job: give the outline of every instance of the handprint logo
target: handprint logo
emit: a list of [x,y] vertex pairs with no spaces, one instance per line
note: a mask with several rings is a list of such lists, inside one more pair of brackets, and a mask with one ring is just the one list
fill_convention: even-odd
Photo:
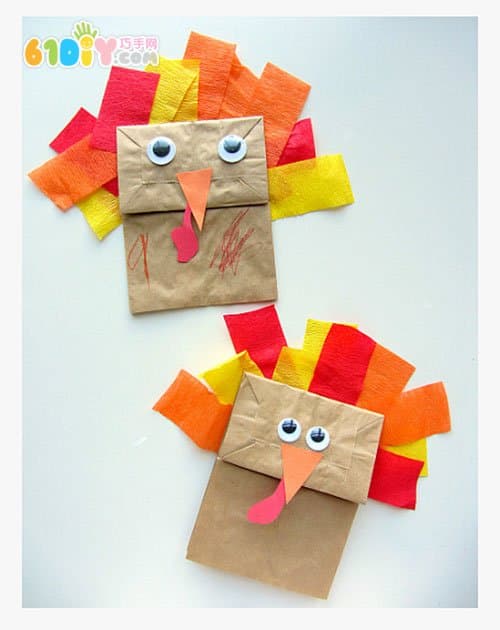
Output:
[[82,21],[74,25],[73,35],[75,39],[79,40],[81,44],[80,40],[85,37],[90,37],[93,41],[98,33],[97,29],[92,30],[93,26],[90,22]]
[[94,29],[92,24],[86,21],[82,21],[74,25],[73,36],[79,43],[81,50],[80,62],[84,66],[90,66],[93,61],[93,53],[92,49],[94,44],[94,40],[98,33],[98,29]]

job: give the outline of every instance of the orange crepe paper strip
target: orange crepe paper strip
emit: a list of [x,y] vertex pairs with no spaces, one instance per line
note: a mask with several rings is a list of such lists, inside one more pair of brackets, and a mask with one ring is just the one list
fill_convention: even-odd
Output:
[[258,79],[246,66],[242,65],[236,55],[234,55],[224,98],[219,111],[219,118],[227,118],[244,116],[250,102],[250,100],[258,84]]
[[78,202],[97,190],[105,183],[117,176],[116,154],[91,147],[90,142],[90,134],[36,169],[30,172],[29,176],[38,188],[62,210],[66,211]]
[[392,405],[397,397],[403,390],[415,370],[415,367],[382,345],[377,344],[371,357],[363,383],[361,393],[355,405],[379,413],[385,414]]
[[310,85],[270,63],[267,63],[258,82],[245,115],[263,115],[266,145],[267,164],[269,168],[277,165],[294,125],[299,117],[310,90]]
[[385,415],[380,442],[381,446],[388,445],[400,445],[415,441],[434,434],[448,432],[451,428],[449,407],[446,392],[442,382],[437,382],[403,392],[396,400]]
[[218,451],[226,429],[232,409],[232,405],[221,404],[214,393],[209,390],[206,386],[188,372],[181,370],[173,383],[156,403],[153,408],[177,425],[184,432],[201,448],[214,452]]
[[198,96],[198,119],[215,119],[219,117],[219,113],[227,86],[235,53],[236,45],[199,34],[191,31],[183,59],[200,59],[199,89]]

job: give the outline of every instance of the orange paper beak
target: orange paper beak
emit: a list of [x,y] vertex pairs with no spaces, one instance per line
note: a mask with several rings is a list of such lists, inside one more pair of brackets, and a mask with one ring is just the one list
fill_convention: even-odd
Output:
[[307,479],[310,476],[322,457],[322,453],[294,446],[290,444],[282,444],[281,446],[283,477],[285,489],[286,503],[289,503]]
[[185,197],[200,231],[202,230],[203,226],[211,180],[212,172],[211,168],[194,171],[177,173],[176,175]]
[[289,503],[313,471],[322,457],[322,453],[309,450],[283,443],[281,447],[283,476],[273,494],[255,504],[248,510],[247,519],[251,522],[261,524],[268,524],[274,521],[278,517],[285,505]]

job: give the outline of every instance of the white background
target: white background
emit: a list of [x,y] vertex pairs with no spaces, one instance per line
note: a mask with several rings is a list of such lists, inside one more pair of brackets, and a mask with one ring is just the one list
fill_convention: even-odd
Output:
[[[279,291],[277,307],[290,345],[300,345],[306,318],[357,322],[361,329],[417,366],[411,386],[443,379],[447,388],[452,416],[452,433],[428,439],[429,477],[419,481],[415,513],[372,501],[359,509],[328,601],[315,600],[185,561],[186,547],[215,456],[197,449],[180,430],[150,408],[182,367],[195,374],[233,354],[221,314],[249,309],[258,305],[218,307],[132,316],[128,312],[122,228],[99,243],[76,207],[64,215],[25,178],[23,224],[23,601],[24,607],[473,607],[477,605],[477,540],[476,231],[476,21],[472,18],[109,18],[85,16],[105,35],[158,35],[162,56],[181,58],[190,30],[238,43],[238,57],[258,75],[268,59],[313,85],[303,114],[312,116],[318,154],[343,153],[357,202],[345,210],[318,212],[273,224]],[[23,70],[24,174],[53,156],[48,144],[81,105],[97,115],[109,70],[67,68]],[[23,37],[70,36],[75,18],[26,18]]]

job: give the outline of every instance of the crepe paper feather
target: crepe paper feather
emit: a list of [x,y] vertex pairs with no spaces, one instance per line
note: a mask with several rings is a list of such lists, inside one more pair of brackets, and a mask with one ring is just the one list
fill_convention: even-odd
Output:
[[260,309],[223,316],[237,355],[194,377],[183,369],[153,408],[181,429],[201,448],[218,453],[188,546],[187,557],[197,562],[321,598],[327,597],[358,506],[369,498],[405,510],[416,510],[418,478],[427,474],[427,437],[451,430],[448,402],[443,382],[412,389],[406,387],[416,367],[362,332],[356,325],[308,319],[302,348],[289,348],[274,304]]
[[[265,140],[273,220],[322,209],[333,208],[353,203],[354,199],[347,174],[341,156],[316,156],[314,137],[310,118],[298,120],[310,90],[309,84],[270,63],[266,64],[260,78],[242,64],[236,54],[236,45],[192,31],[188,39],[183,60],[160,57],[156,65],[149,65],[142,70],[112,66],[97,118],[82,108],[49,145],[61,155],[29,173],[32,180],[63,212],[85,199],[82,211],[99,239],[122,223],[114,210],[115,202],[101,193],[95,195],[101,186],[114,196],[118,196],[115,157],[103,159],[97,150],[116,153],[116,126],[123,125],[234,118],[256,114],[265,116]],[[86,151],[72,147],[88,135]],[[314,189],[321,194],[312,195]]]
[[[444,384],[440,382],[413,389],[405,388],[415,369],[413,365],[386,348],[352,325],[308,320],[303,348],[288,348],[275,305],[223,317],[238,355],[200,375],[221,405],[233,405],[241,378],[245,371],[263,375],[276,381],[384,415],[384,419],[369,498],[407,509],[415,509],[417,481],[423,470],[427,475],[427,453],[424,439],[438,433],[450,432],[451,426],[449,407]],[[213,451],[218,452],[230,415],[217,412],[213,418],[207,418],[218,438],[211,441]],[[179,421],[165,413],[165,416],[180,426],[186,419]],[[186,405],[186,414],[190,415],[190,408]],[[189,391],[184,391],[183,396],[190,396]]]

